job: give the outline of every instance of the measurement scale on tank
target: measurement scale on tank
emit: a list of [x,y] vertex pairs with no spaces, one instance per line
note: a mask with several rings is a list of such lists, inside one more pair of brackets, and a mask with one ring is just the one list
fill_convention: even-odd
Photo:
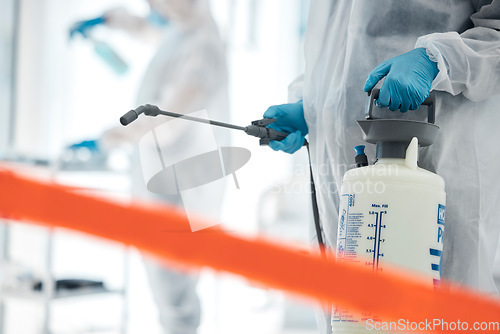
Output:
[[379,268],[379,261],[381,257],[384,257],[384,254],[381,250],[383,243],[385,243],[385,239],[383,236],[383,230],[385,230],[387,226],[383,223],[384,217],[387,213],[388,205],[386,204],[379,205],[377,204],[372,204],[372,208],[381,208],[381,210],[370,210],[369,215],[375,217],[375,223],[370,223],[366,226],[373,229],[373,235],[366,238],[374,242],[372,248],[367,248],[366,253],[372,256],[372,262],[367,262],[368,265],[372,265],[373,270],[382,270],[382,268]]

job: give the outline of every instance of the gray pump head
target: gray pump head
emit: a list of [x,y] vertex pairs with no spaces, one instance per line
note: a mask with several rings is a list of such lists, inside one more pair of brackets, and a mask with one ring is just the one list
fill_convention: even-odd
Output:
[[373,109],[374,101],[378,98],[379,90],[375,88],[372,92],[366,112],[366,120],[361,120],[357,121],[363,132],[363,136],[364,140],[377,145],[376,150],[376,155],[377,159],[384,158],[405,158],[405,152],[412,138],[417,137],[421,147],[429,146],[433,143],[436,137],[439,127],[434,124],[435,114],[434,106],[435,106],[433,94],[421,104],[428,106],[428,118],[427,122],[397,119],[378,119],[373,117]]

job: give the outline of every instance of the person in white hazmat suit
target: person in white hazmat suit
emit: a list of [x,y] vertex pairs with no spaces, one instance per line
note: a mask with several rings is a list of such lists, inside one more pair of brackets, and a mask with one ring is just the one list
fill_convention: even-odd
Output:
[[[461,0],[441,1],[419,0],[315,0],[311,2],[305,41],[305,73],[289,86],[289,104],[270,107],[263,116],[277,119],[275,127],[292,132],[283,142],[270,142],[273,149],[293,153],[301,147],[307,133],[309,138],[314,179],[316,183],[320,217],[328,246],[335,250],[340,190],[343,174],[354,162],[354,146],[364,143],[361,132],[355,120],[363,119],[368,91],[383,78],[379,101],[380,106],[388,106],[392,111],[416,109],[432,89],[436,94],[436,123],[440,128],[434,144],[420,151],[419,165],[443,177],[446,183],[447,200],[442,273],[442,277],[490,294],[497,293],[492,274],[492,268],[499,238],[500,222],[500,180],[498,176],[500,107],[500,0]],[[321,333],[331,333],[330,314],[324,314],[318,320]],[[375,158],[374,145],[368,145],[367,155]]]
[[[227,71],[223,45],[206,0],[148,0],[155,18],[152,25],[151,17],[144,18],[133,15],[122,9],[109,10],[101,18],[81,22],[73,30],[84,29],[93,26],[96,21],[111,28],[122,29],[139,38],[148,38],[160,36],[161,42],[147,69],[137,95],[137,105],[148,104],[158,105],[161,109],[184,114],[206,109],[209,118],[228,121],[229,116],[227,96]],[[166,268],[153,260],[145,258],[145,264],[154,298],[159,310],[160,322],[166,334],[187,334],[196,333],[200,320],[200,304],[196,293],[197,273],[187,274]],[[105,132],[98,142],[99,146],[107,149],[126,143],[138,144],[145,134],[171,120],[167,117],[152,117],[143,116],[126,127],[118,126]],[[206,140],[190,129],[190,121],[178,121],[177,125],[166,134],[162,132],[159,145],[162,152],[174,157],[189,149],[198,142]],[[141,171],[140,157],[136,154],[132,160],[133,180],[132,185],[135,196],[156,199],[183,207],[181,195],[154,195],[148,192]],[[209,192],[197,191],[196,214],[203,216],[206,210],[213,217],[214,210],[220,212],[225,187],[221,184],[215,188],[211,187]],[[229,131],[212,130],[218,146],[229,146]],[[167,27],[159,33],[156,28],[158,20],[168,20]],[[166,221],[164,233],[169,233]],[[203,175],[191,175],[192,179]],[[190,229],[181,233],[191,233]]]

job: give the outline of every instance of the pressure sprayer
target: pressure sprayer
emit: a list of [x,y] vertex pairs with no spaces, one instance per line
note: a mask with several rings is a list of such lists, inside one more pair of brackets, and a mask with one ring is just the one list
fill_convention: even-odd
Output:
[[[373,90],[366,109],[366,119],[357,122],[362,130],[365,142],[376,144],[376,163],[370,166],[362,145],[355,148],[357,155],[355,159],[357,168],[351,169],[345,173],[341,190],[337,240],[337,259],[341,261],[361,263],[377,272],[383,271],[385,263],[416,271],[427,276],[430,284],[439,285],[440,279],[440,263],[443,247],[443,239],[446,197],[444,180],[439,176],[417,166],[418,149],[432,144],[439,128],[434,122],[435,117],[433,96],[423,102],[428,108],[427,122],[397,119],[381,119],[373,117],[373,105],[378,96],[379,90]],[[333,307],[332,324],[333,333],[374,333],[374,327],[367,327],[377,321],[371,314],[364,314],[356,319],[349,311],[341,307]]]

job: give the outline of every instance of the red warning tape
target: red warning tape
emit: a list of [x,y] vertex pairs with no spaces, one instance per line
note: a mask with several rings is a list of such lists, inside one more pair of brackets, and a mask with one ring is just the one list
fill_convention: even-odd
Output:
[[[280,289],[326,303],[332,303],[347,307],[356,312],[374,314],[384,321],[397,321],[402,318],[412,322],[423,322],[438,319],[444,322],[465,322],[471,325],[462,333],[477,333],[471,326],[476,322],[500,322],[500,301],[465,289],[454,289],[450,292],[448,283],[442,283],[442,289],[434,290],[422,277],[395,269],[386,269],[376,274],[362,266],[349,263],[336,263],[332,260],[325,260],[314,254],[305,254],[299,250],[275,244],[260,238],[247,238],[231,235],[216,227],[195,232],[191,232],[187,218],[172,207],[135,204],[127,205],[71,192],[71,188],[30,179],[15,173],[6,168],[0,167],[0,216],[10,219],[72,229],[134,246],[163,259],[194,267],[206,266],[240,275],[270,287]],[[498,329],[491,329],[486,333],[500,333]]]

